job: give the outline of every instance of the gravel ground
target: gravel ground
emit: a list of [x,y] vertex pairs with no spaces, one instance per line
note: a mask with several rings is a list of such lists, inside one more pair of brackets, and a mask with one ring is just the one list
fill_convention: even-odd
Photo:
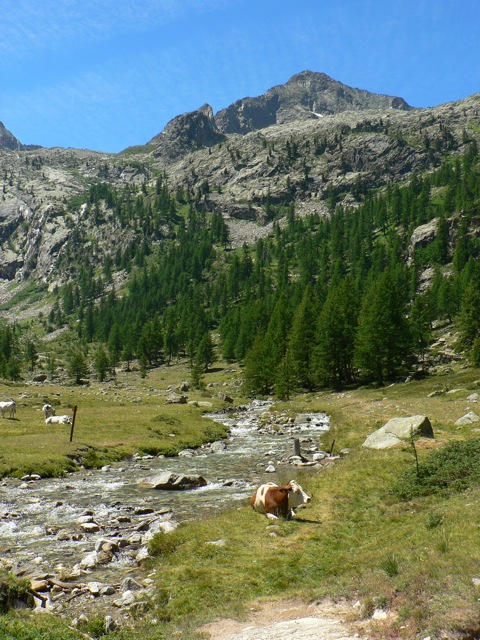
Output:
[[202,627],[202,631],[208,633],[211,640],[369,640],[358,624],[345,622],[347,618],[352,616],[354,610],[351,604],[341,604],[326,602],[314,604],[306,604],[299,601],[291,600],[287,601],[264,603],[255,608],[247,620],[242,622],[226,619],[216,621]]

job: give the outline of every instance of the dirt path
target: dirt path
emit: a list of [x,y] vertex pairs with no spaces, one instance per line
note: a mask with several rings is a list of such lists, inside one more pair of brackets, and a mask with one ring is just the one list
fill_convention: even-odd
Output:
[[241,622],[229,619],[222,619],[204,626],[201,630],[212,640],[368,640],[368,636],[364,632],[359,623],[346,622],[353,617],[354,610],[350,604],[326,602],[306,604],[299,600],[287,600],[258,604],[251,612],[246,621]]

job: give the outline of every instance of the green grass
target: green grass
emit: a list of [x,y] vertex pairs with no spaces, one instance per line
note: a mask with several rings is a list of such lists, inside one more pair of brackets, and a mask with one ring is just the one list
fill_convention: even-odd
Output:
[[[134,453],[174,455],[182,449],[196,447],[206,442],[223,438],[226,434],[225,427],[204,418],[205,408],[201,406],[166,404],[163,393],[168,385],[185,378],[185,369],[178,367],[164,368],[170,382],[150,376],[142,382],[137,373],[118,375],[118,383],[103,384],[93,383],[88,387],[49,385],[0,384],[0,397],[13,397],[17,404],[16,420],[0,419],[0,476],[11,475],[21,476],[27,473],[38,473],[43,476],[59,476],[64,471],[72,471],[76,465],[98,466],[130,456]],[[70,425],[46,425],[40,408],[49,401],[56,409],[57,414],[73,414],[73,407],[78,406],[72,442],[70,443]],[[218,398],[189,392],[189,400],[211,401],[212,410],[221,408],[222,404]]]
[[[114,640],[175,638],[199,640],[198,627],[219,617],[245,618],[255,601],[298,597],[310,602],[325,599],[359,601],[362,605],[350,614],[366,621],[378,605],[397,613],[386,622],[368,629],[373,637],[392,640],[463,633],[478,628],[480,590],[471,580],[480,575],[478,515],[480,504],[480,487],[475,475],[455,492],[431,492],[402,500],[393,490],[400,479],[415,473],[415,462],[408,443],[386,451],[364,450],[361,445],[367,435],[393,417],[423,413],[430,417],[436,438],[416,441],[421,470],[450,450],[464,453],[444,465],[445,470],[470,457],[466,451],[477,439],[471,427],[455,427],[453,422],[466,412],[467,398],[480,372],[468,369],[449,376],[395,385],[384,389],[365,388],[338,394],[324,393],[300,396],[274,408],[292,411],[324,411],[331,416],[331,431],[322,437],[325,449],[335,440],[334,453],[348,446],[352,452],[321,471],[293,473],[314,500],[298,514],[297,520],[272,524],[247,506],[222,513],[211,519],[184,524],[168,535],[156,535],[150,547],[155,556],[144,569],[155,580],[156,593],[147,612],[139,619],[129,621],[133,626],[110,635]],[[169,406],[151,389],[176,383],[185,377],[184,369],[159,370],[146,381],[133,383],[143,400],[134,404],[127,399],[134,391],[121,390],[125,396],[112,402],[113,389],[104,397],[94,385],[89,389],[63,389],[59,400],[77,403],[79,407],[78,445],[93,447],[100,457],[157,442],[202,438],[200,411],[193,406]],[[29,397],[25,409],[25,422],[38,413],[40,398]],[[428,398],[428,394],[439,387],[460,388],[459,393]],[[219,387],[228,377],[220,370],[205,376]],[[35,430],[25,424],[27,440]],[[42,637],[40,633],[19,638]],[[223,545],[208,544],[222,539]]]
[[7,310],[27,302],[29,305],[39,301],[45,298],[46,288],[45,286],[38,285],[35,281],[31,280],[24,286],[15,287],[17,290],[9,301],[0,305],[0,310]]

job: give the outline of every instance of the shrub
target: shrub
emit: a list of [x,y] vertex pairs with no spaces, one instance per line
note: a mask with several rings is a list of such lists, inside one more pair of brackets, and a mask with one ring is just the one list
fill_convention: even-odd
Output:
[[16,600],[20,600],[28,604],[32,599],[29,593],[29,581],[25,579],[19,579],[12,575],[2,573],[0,576],[0,613],[6,613],[12,606]]
[[458,442],[451,442],[441,449],[431,454],[423,463],[419,465],[418,472],[413,468],[402,475],[392,488],[393,495],[402,500],[409,500],[423,496],[442,493],[446,495],[457,492],[463,491],[474,485],[480,484],[480,439],[473,439],[468,441]]

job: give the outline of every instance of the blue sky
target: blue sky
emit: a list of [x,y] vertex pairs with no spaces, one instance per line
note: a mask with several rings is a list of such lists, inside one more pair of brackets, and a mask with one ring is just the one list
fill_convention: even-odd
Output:
[[424,107],[461,99],[480,91],[480,1],[474,0],[242,0],[0,0],[0,120],[23,143],[47,146],[76,147],[116,153],[129,146],[148,142],[174,117],[209,103],[216,112],[243,97],[260,95],[274,85],[285,83],[293,74],[306,70],[322,72],[352,87],[403,97],[411,106]]

